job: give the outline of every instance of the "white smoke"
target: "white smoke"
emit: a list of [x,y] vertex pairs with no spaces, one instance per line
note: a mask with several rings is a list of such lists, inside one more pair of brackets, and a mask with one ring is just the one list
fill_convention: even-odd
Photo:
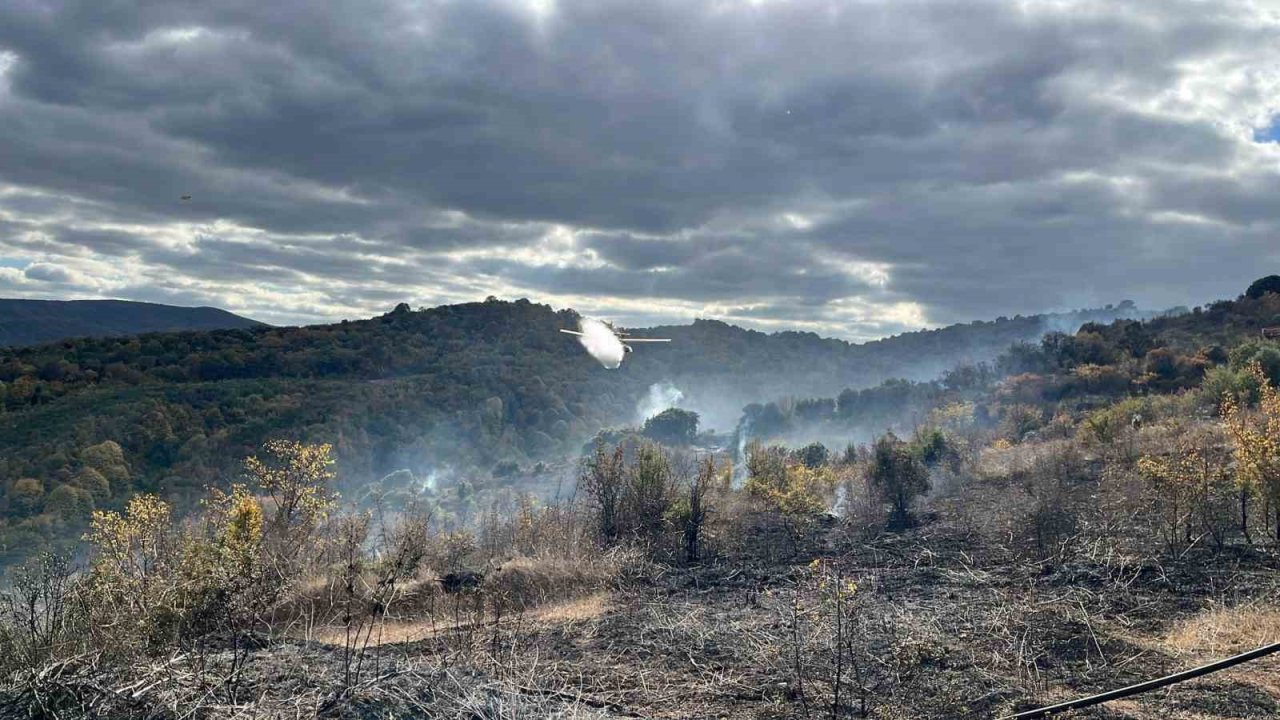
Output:
[[637,425],[671,407],[678,407],[685,396],[683,392],[668,380],[650,385],[646,396],[639,401],[636,410],[636,421]]
[[433,494],[439,490],[443,479],[450,473],[436,468],[432,468],[423,476],[419,476],[419,493]]
[[736,454],[731,479],[731,487],[738,490],[744,485],[747,475],[747,447],[750,430],[750,421],[748,416],[744,414],[736,430],[737,440]]
[[829,512],[838,516],[844,516],[847,511],[847,487],[842,483],[836,486],[835,497]]

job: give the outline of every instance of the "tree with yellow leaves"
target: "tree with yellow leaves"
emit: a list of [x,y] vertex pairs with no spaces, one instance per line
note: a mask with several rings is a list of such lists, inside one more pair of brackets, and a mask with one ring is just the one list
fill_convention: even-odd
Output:
[[181,531],[173,525],[169,505],[153,495],[140,495],[131,499],[123,512],[94,511],[86,538],[93,552],[88,580],[95,631],[109,632],[112,645],[123,651],[136,646],[157,646],[177,639],[188,640],[212,633],[228,632],[238,641],[298,574],[306,545],[333,505],[334,497],[326,485],[332,479],[330,447],[281,441],[266,444],[264,458],[250,458],[245,465],[258,488],[235,484],[228,492],[213,488],[203,502],[203,513]]
[[263,539],[276,565],[291,566],[296,563],[298,552],[320,523],[326,519],[337,498],[328,486],[335,476],[333,469],[332,446],[328,444],[311,445],[289,440],[272,440],[263,445],[264,457],[249,457],[245,464],[248,477],[269,499],[270,516],[264,520]]
[[204,510],[199,520],[183,535],[180,569],[174,580],[182,589],[175,631],[183,638],[197,638],[213,633],[223,634],[235,642],[234,663],[243,662],[241,639],[275,601],[284,584],[282,576],[269,570],[265,563],[262,543],[264,519],[260,501],[245,485],[236,484],[227,492],[213,488],[202,502]]
[[87,609],[92,620],[85,629],[93,638],[90,646],[110,648],[114,652],[127,654],[137,649],[162,646],[172,639],[176,622],[182,616],[183,588],[178,579],[182,565],[179,552],[180,538],[173,528],[170,507],[155,495],[138,495],[131,499],[123,512],[94,511],[85,538],[92,546],[91,561],[82,586]]
[[1261,366],[1255,360],[1246,371],[1260,386],[1258,406],[1254,412],[1246,409],[1238,398],[1227,395],[1222,402],[1222,415],[1231,438],[1237,466],[1237,482],[1240,492],[1240,518],[1242,531],[1248,541],[1248,501],[1252,496],[1261,495],[1264,501],[1264,518],[1274,513],[1276,539],[1280,542],[1280,391],[1269,382]]
[[745,487],[749,495],[762,501],[789,519],[820,513],[827,508],[827,498],[834,489],[835,480],[829,467],[811,468],[799,463],[781,465],[776,471],[749,475]]
[[105,591],[107,601],[126,605],[143,613],[156,603],[156,596],[168,590],[165,583],[158,580],[170,569],[174,539],[169,505],[154,495],[138,495],[130,500],[124,512],[96,511],[91,515],[90,529],[85,538],[97,551],[90,569],[99,587]]
[[259,499],[243,484],[235,484],[229,493],[218,489],[210,489],[208,497],[201,501],[205,509],[204,518],[204,541],[208,549],[216,554],[218,567],[240,575],[251,575],[261,561],[264,520],[264,513]]
[[783,447],[764,447],[754,442],[748,447],[747,458],[748,477],[743,485],[747,495],[766,510],[766,516],[780,521],[794,552],[817,514],[826,509],[835,487],[835,478],[829,466],[810,468],[790,457]]

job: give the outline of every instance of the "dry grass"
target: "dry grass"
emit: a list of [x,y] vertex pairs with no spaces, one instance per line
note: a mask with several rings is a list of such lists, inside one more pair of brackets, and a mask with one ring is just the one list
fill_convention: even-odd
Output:
[[1166,645],[1181,654],[1210,655],[1228,655],[1246,651],[1264,645],[1280,641],[1280,605],[1259,603],[1232,607],[1212,607],[1178,624],[1165,638]]
[[600,592],[576,600],[549,606],[541,609],[534,614],[534,618],[547,622],[577,622],[593,619],[601,616],[608,610],[610,597],[609,593]]
[[509,610],[527,609],[551,602],[566,600],[603,589],[619,574],[620,558],[605,557],[598,559],[536,558],[518,557],[504,563],[499,570],[485,578],[482,589],[503,601]]
[[[373,647],[392,644],[417,642],[439,635],[488,624],[492,625],[493,620],[477,623],[471,623],[461,628],[446,621],[434,621],[428,617],[394,621],[387,621],[374,632],[369,645]],[[545,605],[522,615],[522,622],[567,623],[589,620],[603,615],[609,607],[609,593],[601,592],[577,599]],[[329,625],[312,629],[307,639],[326,644],[341,645],[346,641],[345,630],[341,625]]]
[[[1272,603],[1253,603],[1234,607],[1211,607],[1177,624],[1164,640],[1166,646],[1181,654],[1203,658],[1228,656],[1280,641],[1280,606]],[[1273,655],[1227,671],[1230,675],[1242,682],[1256,686],[1274,698],[1280,698],[1280,658]]]
[[[470,608],[503,614],[522,612],[550,604],[563,603],[606,590],[630,577],[643,575],[648,571],[638,553],[620,550],[587,558],[537,557],[516,557],[503,562],[498,569],[486,572],[475,593],[467,593],[464,605]],[[301,582],[276,610],[277,620],[310,626],[321,626],[336,623],[347,611],[347,598],[338,578],[315,577]],[[446,594],[435,571],[424,568],[419,576],[402,584],[390,599],[388,615],[415,622],[426,616],[443,613],[452,618],[458,598]],[[363,601],[376,579],[370,574],[357,586],[357,601]]]

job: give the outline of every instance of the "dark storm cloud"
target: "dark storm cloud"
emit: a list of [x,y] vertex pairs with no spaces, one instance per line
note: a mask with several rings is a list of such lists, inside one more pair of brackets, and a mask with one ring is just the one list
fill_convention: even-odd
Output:
[[128,256],[152,249],[152,244],[144,238],[128,232],[113,230],[93,229],[59,228],[50,236],[52,241],[70,248],[85,249],[106,256]]
[[472,270],[519,281],[521,286],[533,288],[549,294],[559,292],[580,295],[614,296],[624,298],[658,297],[673,300],[694,300],[704,302],[723,300],[743,301],[754,297],[787,298],[794,302],[821,301],[829,297],[842,297],[868,289],[868,285],[845,274],[829,270],[819,265],[778,269],[778,265],[756,258],[737,255],[725,256],[664,271],[632,272],[611,268],[591,268],[571,267],[551,269],[525,265],[516,261],[493,260],[469,265]]
[[199,300],[281,322],[382,312],[397,297],[419,304],[518,295],[653,321],[687,318],[701,311],[767,327],[797,326],[857,337],[937,323],[1119,300],[1168,305],[1232,294],[1277,257],[1273,245],[1280,146],[1269,141],[1280,82],[1267,50],[1277,39],[1277,19],[1243,2],[1020,3],[1013,0],[604,2],[581,0],[274,2],[239,0],[181,3],[8,0],[0,8],[0,246],[11,272],[0,277],[8,291],[33,294],[57,271],[80,293]]

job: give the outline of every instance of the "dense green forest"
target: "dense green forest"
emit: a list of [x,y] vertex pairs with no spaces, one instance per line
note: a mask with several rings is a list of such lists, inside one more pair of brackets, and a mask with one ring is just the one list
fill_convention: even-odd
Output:
[[188,330],[205,330],[254,327],[261,323],[213,307],[182,307],[142,302],[114,300],[86,300],[64,301],[17,299],[0,299],[0,346],[17,346],[47,343],[68,338],[131,335],[149,332]]
[[406,304],[379,318],[312,327],[264,327],[79,339],[0,351],[0,517],[0,560],[10,561],[48,543],[73,544],[92,508],[119,506],[136,491],[159,492],[183,510],[209,485],[225,485],[237,476],[244,456],[273,436],[334,444],[349,497],[393,472],[407,486],[472,495],[483,483],[520,483],[520,468],[571,457],[601,428],[636,422],[637,402],[655,382],[676,382],[684,388],[685,404],[728,430],[745,405],[756,400],[871,386],[893,377],[924,378],[962,361],[983,362],[1015,342],[1034,340],[1053,328],[1140,314],[1132,305],[1051,316],[1020,317],[913,333],[862,345],[793,332],[766,334],[711,321],[644,331],[675,340],[634,353],[619,371],[604,371],[558,329],[576,326],[578,315],[525,301],[490,301],[413,311]]

